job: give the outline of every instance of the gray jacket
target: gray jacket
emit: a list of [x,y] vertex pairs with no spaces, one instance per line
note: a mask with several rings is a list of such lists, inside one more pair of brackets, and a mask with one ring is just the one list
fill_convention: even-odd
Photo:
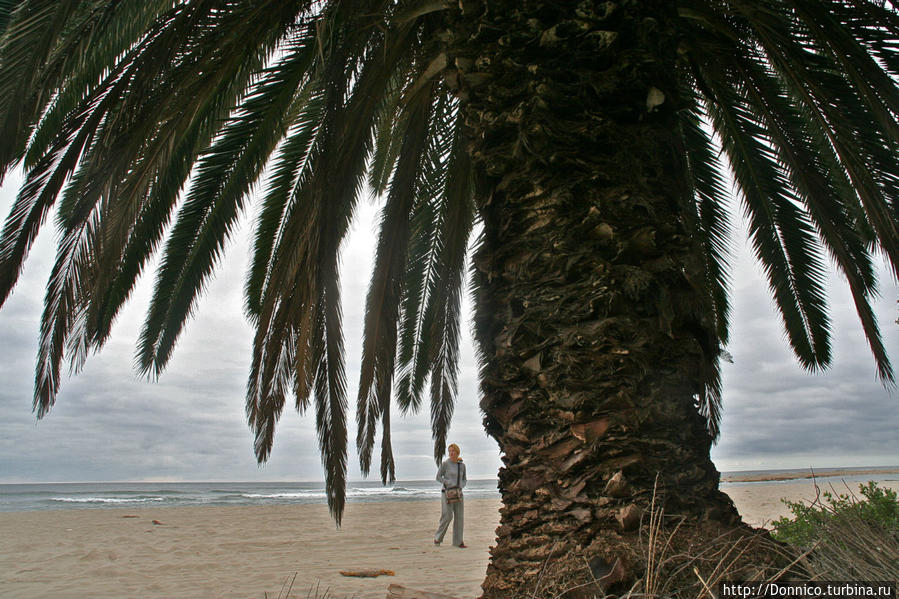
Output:
[[455,463],[448,459],[440,465],[437,473],[436,480],[442,484],[443,489],[459,486],[460,487],[465,487],[467,482],[465,465],[461,460]]

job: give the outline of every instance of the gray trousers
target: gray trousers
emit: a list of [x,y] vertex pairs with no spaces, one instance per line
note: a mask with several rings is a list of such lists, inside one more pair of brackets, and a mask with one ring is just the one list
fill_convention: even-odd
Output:
[[451,504],[447,503],[445,493],[441,493],[441,517],[434,537],[436,542],[441,543],[447,531],[450,521],[453,521],[453,546],[458,546],[463,544],[464,508],[464,501]]

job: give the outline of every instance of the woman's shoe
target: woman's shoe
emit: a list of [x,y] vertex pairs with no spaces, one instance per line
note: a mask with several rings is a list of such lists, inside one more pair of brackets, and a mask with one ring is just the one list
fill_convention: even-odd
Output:
[[435,539],[434,542],[433,540],[434,545],[438,545],[439,547],[440,543],[440,542]]
[[466,547],[468,546],[463,543],[457,546],[460,548],[468,548]]

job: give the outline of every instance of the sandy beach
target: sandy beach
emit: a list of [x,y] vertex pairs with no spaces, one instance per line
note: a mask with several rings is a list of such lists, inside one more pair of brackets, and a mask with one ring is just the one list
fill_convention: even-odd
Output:
[[[781,498],[797,501],[810,502],[816,499],[817,493],[814,480],[810,479],[800,482],[778,482],[741,485],[731,485],[725,484],[721,487],[733,500],[745,522],[756,527],[762,527],[783,516],[790,516],[790,510],[782,503]],[[834,494],[853,494],[862,500],[858,490],[859,483],[845,483],[828,479],[828,481],[818,481],[818,488],[821,493],[828,491]],[[873,476],[869,479],[878,482],[879,486],[899,491],[899,475],[887,475],[881,477]]]
[[899,468],[876,468],[845,470],[832,468],[817,470],[810,469],[806,472],[802,473],[795,471],[747,473],[738,473],[722,475],[721,482],[748,482],[779,481],[798,479],[812,479],[816,478],[851,475],[856,477],[863,476],[871,480],[878,480],[884,478],[897,478],[889,475],[899,474]]
[[[197,507],[146,509],[82,509],[0,513],[0,596],[7,598],[120,598],[124,597],[275,598],[296,574],[290,597],[306,598],[312,585],[319,584],[319,599],[384,599],[390,583],[462,597],[477,597],[498,521],[498,500],[467,500],[466,505],[466,550],[432,543],[433,529],[439,516],[439,504],[431,501],[394,501],[348,504],[343,526],[337,531],[324,505],[294,505],[255,507]],[[787,513],[779,498],[814,499],[814,482],[800,482],[723,486],[732,497],[747,522],[758,526]],[[391,570],[396,575],[362,578],[341,576],[340,570]],[[899,490],[899,476],[872,477],[884,486]],[[846,487],[834,485],[837,492],[846,492]]]

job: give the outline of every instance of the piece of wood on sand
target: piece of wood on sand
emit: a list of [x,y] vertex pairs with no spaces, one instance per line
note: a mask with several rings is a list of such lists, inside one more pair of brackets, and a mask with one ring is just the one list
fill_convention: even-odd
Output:
[[391,584],[388,588],[386,599],[457,599],[456,597],[444,594],[425,591],[408,588],[397,584]]
[[394,576],[395,574],[393,571],[384,569],[361,569],[363,570],[340,571],[340,574],[347,577],[377,577],[382,575],[389,576]]

